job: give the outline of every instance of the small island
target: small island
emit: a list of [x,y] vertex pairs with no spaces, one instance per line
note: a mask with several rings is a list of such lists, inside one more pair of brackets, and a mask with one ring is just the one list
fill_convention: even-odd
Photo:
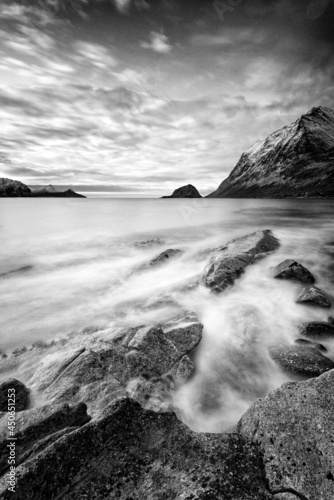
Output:
[[0,197],[57,197],[86,198],[85,196],[77,193],[71,189],[68,189],[64,191],[58,191],[51,185],[43,187],[38,186],[29,188],[28,186],[23,183],[19,181],[6,178],[0,178]]

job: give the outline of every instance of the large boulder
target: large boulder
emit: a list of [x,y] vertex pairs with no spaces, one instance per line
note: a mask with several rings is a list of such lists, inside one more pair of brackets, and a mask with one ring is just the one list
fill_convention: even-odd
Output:
[[293,280],[300,281],[304,283],[309,283],[313,284],[316,280],[309,270],[297,262],[291,259],[287,259],[278,265],[274,270],[273,274],[274,278],[279,279]]
[[15,406],[15,411],[20,412],[24,410],[28,407],[29,401],[29,390],[23,383],[18,380],[13,378],[5,381],[0,384],[0,412],[8,412],[8,406]]
[[331,302],[325,293],[315,286],[311,286],[309,287],[305,287],[297,299],[296,303],[302,304],[322,307],[327,308],[331,307]]
[[226,289],[230,285],[242,274],[247,265],[251,264],[266,256],[270,252],[278,248],[279,244],[278,240],[273,236],[270,230],[261,230],[246,236],[230,241],[226,246],[222,248],[213,255],[209,264],[205,270],[203,278],[203,283],[214,292],[219,293]]
[[309,323],[304,323],[299,327],[299,331],[301,335],[308,337],[323,339],[334,339],[334,325],[324,322],[307,322]]
[[334,394],[334,369],[317,378],[302,382],[291,382],[270,393],[264,400],[260,400],[253,404],[240,421],[237,428],[241,435],[257,444],[263,456],[265,478],[269,491],[278,499],[278,493],[282,493],[282,499],[327,500],[334,498],[334,423],[333,416]]
[[[54,500],[59,497],[65,500],[82,500],[88,498],[130,500],[170,500],[174,499],[223,500],[273,500],[273,496],[268,493],[263,476],[261,459],[251,441],[236,434],[225,435],[196,434],[180,422],[173,413],[161,414],[143,410],[139,404],[126,398],[115,402],[109,415],[101,420],[92,422],[63,436],[38,454],[28,458],[16,470],[16,500]],[[0,496],[4,500],[13,498],[13,493],[8,490],[8,484],[5,476],[0,482]]]
[[305,377],[316,377],[334,368],[334,363],[328,358],[322,354],[319,350],[307,345],[291,345],[289,346],[276,346],[271,348],[270,351],[271,358],[276,362],[283,371],[289,374],[297,375]]
[[324,346],[320,343],[315,343],[311,341],[304,339],[296,339],[295,342],[295,344],[311,347],[316,349],[322,352],[327,352],[327,350],[325,346]]

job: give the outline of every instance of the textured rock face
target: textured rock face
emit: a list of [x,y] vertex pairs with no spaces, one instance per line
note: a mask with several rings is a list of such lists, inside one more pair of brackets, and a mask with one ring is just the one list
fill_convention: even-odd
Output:
[[31,194],[31,190],[24,184],[19,181],[14,180],[5,178],[0,178],[0,197],[17,197],[28,196]]
[[[29,458],[17,468],[17,485],[15,499],[20,500],[40,500],[61,498],[65,500],[82,500],[88,498],[132,500],[170,500],[178,498],[186,500],[273,500],[266,489],[262,474],[262,465],[256,449],[248,440],[235,434],[225,435],[196,434],[183,425],[173,414],[158,414],[141,409],[140,405],[127,398],[114,403],[110,415],[97,422],[92,422],[62,437],[39,454]],[[13,498],[12,493],[5,490],[5,485],[2,480],[2,500]]]
[[305,377],[316,377],[334,368],[334,364],[330,359],[325,356],[318,350],[308,345],[293,345],[291,346],[275,346],[270,349],[270,354],[272,358],[280,367],[283,371],[289,374],[299,375]]
[[316,349],[322,352],[327,352],[327,351],[326,347],[319,343],[315,343],[311,341],[304,339],[298,339],[294,341],[296,344],[301,345],[308,346]]
[[[16,379],[10,379],[0,384],[0,412],[8,412],[8,406],[14,406],[12,401],[14,396],[15,402],[15,411],[20,412],[24,410],[28,407],[29,401],[29,391],[23,383]],[[9,395],[11,399],[11,402],[9,402]],[[13,390],[15,391],[13,394]]]
[[330,108],[319,107],[314,108],[291,125],[283,128],[272,134],[263,142],[255,144],[245,153],[241,157],[238,163],[229,176],[210,197],[225,197],[230,198],[247,197],[251,198],[262,197],[276,198],[285,197],[334,197],[334,113]]
[[311,272],[303,266],[295,261],[290,259],[287,259],[276,267],[273,274],[274,278],[279,279],[283,279],[300,281],[304,283],[309,283],[313,284],[315,281],[315,279]]
[[334,496],[334,443],[333,439],[334,429],[333,413],[334,395],[334,369],[315,379],[306,382],[285,384],[279,389],[269,394],[264,400],[260,400],[253,405],[241,419],[238,425],[238,430],[242,435],[256,443],[263,454],[265,473],[269,491],[277,498],[276,493],[290,493],[300,499],[331,500]]
[[308,337],[316,338],[321,339],[334,339],[334,325],[324,322],[308,322],[310,323],[305,323],[300,326],[299,330],[301,335]]
[[221,292],[234,282],[242,273],[246,266],[253,263],[259,259],[264,257],[270,252],[278,248],[279,243],[269,230],[265,230],[256,232],[250,235],[233,240],[214,255],[204,274],[203,283],[213,291],[217,293]]
[[162,198],[202,198],[202,197],[196,188],[192,185],[186,185],[188,186],[183,186],[175,190],[171,196],[165,196]]
[[331,307],[331,302],[327,295],[318,288],[319,287],[311,286],[305,288],[299,296],[297,300],[297,303],[316,306],[327,308]]

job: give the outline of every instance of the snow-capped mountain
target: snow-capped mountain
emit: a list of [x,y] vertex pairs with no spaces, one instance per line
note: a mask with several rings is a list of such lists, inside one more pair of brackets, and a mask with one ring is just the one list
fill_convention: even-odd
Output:
[[291,197],[334,197],[334,111],[324,107],[316,107],[292,124],[281,129],[268,136],[267,140],[255,144],[246,152],[242,155],[238,163],[227,179],[223,181],[217,190],[208,197],[242,198],[247,197],[251,198],[262,197],[272,198]]

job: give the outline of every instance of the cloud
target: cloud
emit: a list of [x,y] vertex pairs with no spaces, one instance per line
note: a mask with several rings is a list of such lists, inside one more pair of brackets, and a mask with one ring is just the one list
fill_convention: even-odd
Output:
[[141,43],[141,47],[151,50],[155,52],[163,54],[167,54],[171,52],[172,48],[172,46],[169,42],[168,38],[164,33],[152,31],[150,37],[150,41],[148,42],[143,42]]

